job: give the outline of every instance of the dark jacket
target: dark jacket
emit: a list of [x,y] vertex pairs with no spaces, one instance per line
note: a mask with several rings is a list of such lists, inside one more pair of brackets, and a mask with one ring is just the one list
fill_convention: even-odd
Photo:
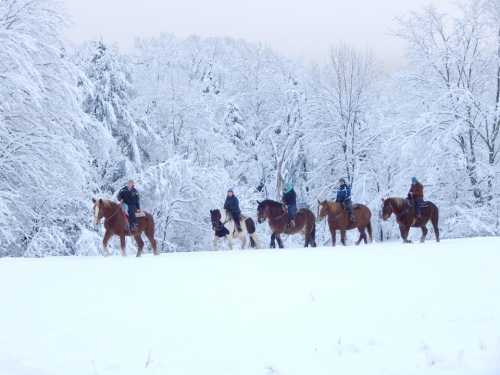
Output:
[[226,200],[224,205],[224,209],[228,211],[232,214],[241,214],[241,211],[239,205],[239,201],[237,197],[233,195],[234,196],[228,197],[230,196],[226,197]]
[[350,186],[346,184],[342,184],[337,191],[336,202],[342,203],[346,201],[351,200],[351,188]]
[[118,196],[118,200],[122,201],[129,206],[134,207],[137,209],[140,209],[139,195],[137,190],[133,187],[130,191],[127,186],[124,186],[119,192]]
[[417,182],[416,184],[412,184],[409,191],[408,196],[410,199],[417,200],[423,200],[424,195],[423,190],[423,186],[421,183]]
[[297,195],[296,197],[296,193],[293,189],[288,192],[284,194],[283,195],[282,200],[285,205],[290,206],[296,206],[296,201]]

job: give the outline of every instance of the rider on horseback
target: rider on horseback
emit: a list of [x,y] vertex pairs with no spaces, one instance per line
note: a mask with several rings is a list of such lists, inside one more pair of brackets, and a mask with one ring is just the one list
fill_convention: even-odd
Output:
[[415,210],[417,220],[418,219],[420,219],[422,215],[422,205],[424,200],[423,185],[418,181],[416,177],[412,177],[412,182],[408,195],[408,199],[413,203]]
[[239,201],[237,197],[235,196],[234,191],[233,189],[228,189],[226,200],[223,208],[229,212],[235,224],[237,230],[240,232],[242,231],[240,222],[241,218],[241,211],[239,205]]
[[289,183],[284,186],[283,192],[282,201],[286,208],[289,222],[288,225],[290,227],[295,227],[295,217],[297,213],[296,192],[295,192],[292,184]]
[[128,213],[129,225],[131,232],[137,228],[137,222],[136,213],[140,208],[139,196],[138,192],[135,188],[134,180],[129,180],[126,186],[123,187],[119,192],[117,197],[120,204],[126,204]]
[[337,191],[336,202],[342,204],[344,208],[348,213],[349,219],[353,224],[355,221],[355,217],[354,219],[353,213],[351,195],[351,187],[346,182],[344,178],[339,179],[339,187]]

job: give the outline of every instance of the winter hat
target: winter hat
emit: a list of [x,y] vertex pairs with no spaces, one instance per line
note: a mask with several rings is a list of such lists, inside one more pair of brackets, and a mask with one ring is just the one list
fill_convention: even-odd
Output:
[[289,182],[285,185],[284,190],[285,194],[286,193],[290,192],[293,188],[293,184]]
[[417,182],[417,178],[416,177],[412,177],[412,184],[416,184]]
[[233,188],[229,188],[227,192],[230,193],[230,192],[234,194],[234,189]]

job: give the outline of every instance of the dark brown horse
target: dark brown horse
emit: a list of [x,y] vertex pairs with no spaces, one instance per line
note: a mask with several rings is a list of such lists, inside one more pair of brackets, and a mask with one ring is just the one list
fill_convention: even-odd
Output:
[[270,200],[266,200],[262,202],[258,202],[258,206],[257,210],[258,216],[258,222],[262,223],[267,220],[272,231],[270,248],[276,248],[275,241],[276,239],[280,248],[284,248],[280,234],[294,234],[303,233],[305,238],[305,247],[311,246],[316,248],[315,233],[315,217],[312,211],[308,209],[301,209],[298,211],[294,220],[295,224],[293,227],[289,227],[288,222],[288,215],[282,203]]
[[348,214],[340,203],[325,201],[322,202],[318,201],[318,217],[322,219],[328,216],[328,223],[332,238],[332,246],[336,246],[336,231],[341,230],[341,242],[345,247],[346,243],[346,231],[357,228],[359,232],[359,238],[355,245],[359,245],[363,239],[366,245],[368,243],[367,232],[371,243],[372,239],[371,212],[365,205],[359,204],[353,205],[353,215],[355,219],[355,223],[351,223],[349,219]]
[[154,237],[155,227],[154,221],[152,215],[147,213],[142,217],[137,217],[138,224],[137,229],[132,232],[129,231],[126,218],[120,205],[109,200],[97,199],[93,199],[94,206],[93,207],[94,217],[96,226],[104,218],[104,222],[105,232],[103,240],[103,244],[105,255],[109,255],[107,248],[108,242],[113,235],[120,237],[120,245],[122,257],[126,255],[125,250],[125,236],[133,236],[138,246],[137,257],[141,256],[143,251],[144,243],[141,237],[142,232],[144,232],[152,247],[154,255],[158,255],[156,241]]
[[403,198],[389,198],[381,200],[383,204],[382,211],[382,217],[384,221],[388,220],[390,216],[394,213],[398,224],[399,224],[400,232],[404,243],[412,243],[408,238],[410,227],[419,227],[422,231],[420,242],[424,243],[428,230],[426,227],[427,223],[431,221],[435,234],[437,243],[440,241],[440,235],[438,225],[439,215],[439,211],[436,205],[427,201],[423,203],[420,218],[416,218],[413,202]]

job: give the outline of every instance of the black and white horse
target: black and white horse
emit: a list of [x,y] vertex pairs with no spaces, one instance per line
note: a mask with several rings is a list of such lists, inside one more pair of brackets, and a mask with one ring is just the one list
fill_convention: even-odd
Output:
[[228,242],[229,249],[233,249],[233,241],[239,239],[241,243],[241,249],[245,249],[247,242],[247,235],[250,242],[250,246],[253,248],[259,248],[259,244],[256,232],[255,223],[252,218],[241,217],[240,223],[241,231],[238,231],[234,222],[229,213],[224,210],[225,214],[223,219],[220,209],[210,210],[212,227],[214,234],[213,244],[214,250],[218,250],[221,242]]

